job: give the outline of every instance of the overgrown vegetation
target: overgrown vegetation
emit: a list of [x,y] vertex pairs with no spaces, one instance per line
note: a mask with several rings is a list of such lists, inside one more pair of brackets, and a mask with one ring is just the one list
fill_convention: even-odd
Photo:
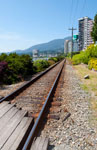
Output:
[[[95,68],[93,69],[97,70],[97,45],[91,44],[93,45],[88,46],[86,50],[84,51],[82,51],[78,54],[73,56],[72,61],[74,65],[80,64],[81,63],[88,64],[89,68],[90,69]],[[92,30],[91,35],[94,42],[95,44],[97,41],[97,13],[94,18],[94,21]]]
[[31,57],[28,55],[22,55],[20,56],[15,53],[11,54],[8,55],[6,54],[1,54],[0,57],[0,83],[3,84],[1,83],[7,84],[11,84],[19,81],[24,79],[27,76],[32,74],[33,72],[33,65]]
[[39,72],[44,70],[51,65],[49,63],[47,60],[36,60],[36,62],[35,60],[33,64],[34,68],[34,72]]
[[[81,51],[80,54],[74,55],[72,59],[73,64],[76,65],[81,64],[79,63],[89,64],[91,63],[89,63],[91,59],[94,59],[93,64],[95,60],[96,62],[97,54],[97,45],[91,44],[93,45],[88,46],[86,50],[85,51]],[[91,68],[91,67],[90,66],[90,68]]]
[[0,55],[0,84],[10,84],[15,83],[19,81],[23,80],[30,75],[32,75],[33,74],[44,70],[58,61],[62,60],[64,57],[64,55],[59,55],[61,56],[49,58],[49,60],[38,60],[33,62],[31,57],[28,55],[18,55],[15,53],[10,54],[8,55],[3,53],[3,54]]
[[88,64],[88,68],[90,69],[94,68],[93,69],[97,71],[97,58],[95,59],[91,59]]
[[47,60],[40,60],[42,59],[34,61],[33,65],[34,69],[34,72],[39,72],[44,70],[51,65],[52,65],[57,62],[63,59],[64,59],[65,55],[64,57],[64,53],[63,55],[60,55],[56,57],[52,57]]
[[94,41],[94,44],[97,40],[97,13],[94,18],[94,22],[93,27],[91,34],[92,37]]

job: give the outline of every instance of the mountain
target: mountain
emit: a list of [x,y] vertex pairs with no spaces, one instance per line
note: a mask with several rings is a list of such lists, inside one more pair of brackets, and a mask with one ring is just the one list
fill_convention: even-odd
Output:
[[56,39],[51,41],[47,43],[43,43],[41,44],[35,45],[27,49],[23,50],[18,50],[12,51],[17,53],[20,54],[32,54],[32,52],[34,49],[38,49],[40,53],[41,52],[46,52],[46,51],[50,52],[54,52],[63,51],[64,49],[64,44],[65,40],[70,40],[71,38],[72,37],[67,37],[63,39]]

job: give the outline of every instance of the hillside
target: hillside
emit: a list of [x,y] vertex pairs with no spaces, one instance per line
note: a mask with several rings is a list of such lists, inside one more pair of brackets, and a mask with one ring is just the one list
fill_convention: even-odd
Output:
[[12,51],[17,53],[20,54],[31,54],[34,49],[37,49],[41,52],[47,51],[50,52],[57,52],[65,50],[64,49],[64,41],[68,39],[71,39],[71,37],[67,37],[63,39],[56,39],[51,41],[47,43],[43,43],[41,44],[35,45],[27,49],[23,50],[18,50]]

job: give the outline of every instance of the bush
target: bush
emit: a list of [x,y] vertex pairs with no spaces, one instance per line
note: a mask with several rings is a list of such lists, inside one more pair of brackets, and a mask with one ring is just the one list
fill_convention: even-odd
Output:
[[60,61],[65,58],[65,54],[63,54],[58,56],[57,55],[58,61]]
[[97,70],[97,59],[91,59],[88,64],[88,68],[91,69]]
[[52,57],[48,59],[51,60],[55,62],[55,63],[59,61],[60,61],[65,58],[65,54],[61,54],[61,55],[56,56],[58,57]]
[[74,55],[72,59],[73,65],[77,65],[81,63],[82,62],[83,62],[84,55],[82,54],[76,54],[78,55]]
[[6,61],[7,56],[8,58],[7,54],[3,53],[0,55],[0,62],[5,61]]
[[58,62],[58,58],[56,57],[53,57],[49,58],[49,60],[53,60],[54,62]]
[[52,60],[48,60],[48,62],[50,66],[54,64],[56,62]]
[[[7,67],[6,71],[2,71],[2,67],[4,68],[5,67],[1,65],[1,68],[0,67],[1,72],[3,72],[4,77],[3,79],[3,83],[7,84],[11,84],[21,80],[28,76],[28,75],[32,75],[33,73],[33,65],[32,60],[29,55],[22,55],[20,56],[15,53],[12,53],[8,55],[4,54],[1,54],[0,56],[0,60],[1,62],[0,63],[2,64],[2,61],[5,61],[7,63]],[[4,65],[4,62],[3,63]]]
[[0,82],[1,84],[4,80],[4,79],[6,76],[7,71],[8,67],[8,63],[3,61],[1,62],[0,63]]
[[63,56],[54,57],[48,60],[49,61],[45,60],[38,60],[33,63],[31,57],[28,55],[20,55],[22,56],[15,54],[17,53],[12,53],[8,55],[6,54],[1,54],[0,57],[0,83],[2,80],[2,83],[6,84],[10,84],[15,83],[19,81],[24,80],[28,75],[32,75],[33,73],[42,71],[44,70],[51,65],[52,65],[56,62],[64,58],[63,57]]
[[97,58],[97,44],[96,47],[93,43],[92,45],[88,46],[86,50],[85,51],[81,51],[80,54],[74,55],[72,59],[74,65],[80,64],[81,63],[88,64],[88,63],[91,59],[92,58]]
[[39,72],[44,70],[51,65],[49,63],[47,60],[36,60],[36,62],[35,60],[33,65],[35,69],[36,67],[36,72]]

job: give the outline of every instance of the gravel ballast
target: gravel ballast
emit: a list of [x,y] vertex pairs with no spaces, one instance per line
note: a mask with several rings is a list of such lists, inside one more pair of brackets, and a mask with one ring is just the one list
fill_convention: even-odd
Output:
[[[92,110],[90,109],[90,105],[89,101],[91,97],[90,94],[81,89],[80,84],[82,84],[79,79],[78,79],[72,66],[67,62],[65,69],[64,79],[63,86],[61,90],[62,94],[62,103],[60,115],[60,119],[58,120],[48,120],[45,126],[43,131],[41,132],[41,136],[45,136],[49,138],[50,142],[49,143],[49,150],[97,150],[97,133],[96,128],[94,128],[90,122],[90,119],[92,114]],[[65,112],[63,110],[64,108],[68,110],[69,113],[71,113],[71,115],[67,120],[63,121],[63,116],[65,116]]]

